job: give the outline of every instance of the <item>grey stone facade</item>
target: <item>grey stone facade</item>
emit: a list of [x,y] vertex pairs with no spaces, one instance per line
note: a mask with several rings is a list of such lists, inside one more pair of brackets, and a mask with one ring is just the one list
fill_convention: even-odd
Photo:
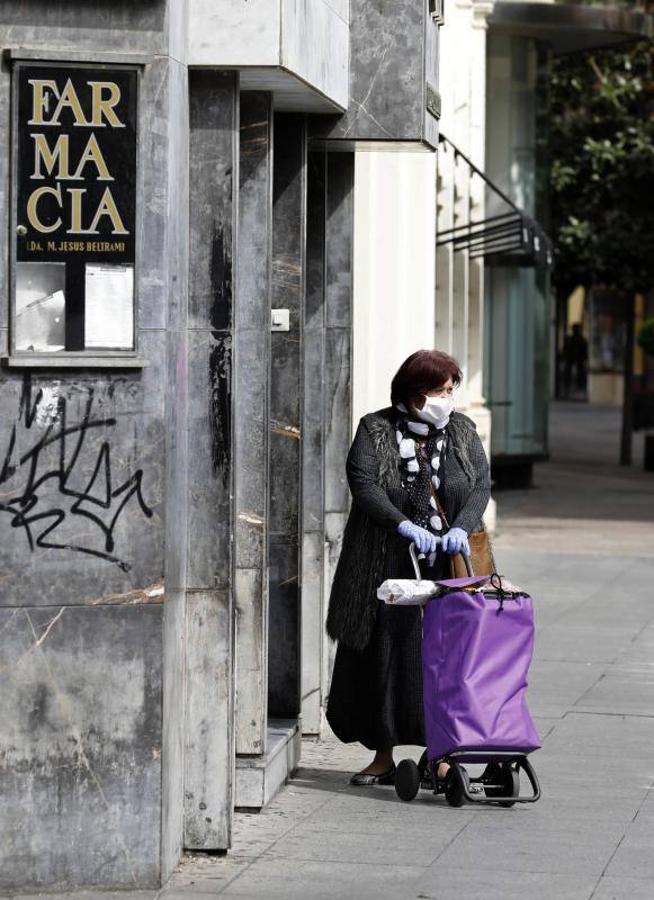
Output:
[[[0,369],[0,457],[2,505],[0,519],[0,665],[2,716],[0,755],[0,891],[93,884],[127,887],[158,884],[161,880],[163,739],[164,639],[175,595],[173,579],[164,593],[164,574],[178,568],[182,549],[172,537],[170,512],[179,486],[172,475],[174,378],[167,378],[179,348],[177,329],[185,302],[186,257],[178,236],[187,230],[182,220],[185,192],[183,131],[186,69],[176,61],[170,20],[164,3],[138,7],[122,2],[106,6],[34,3],[19,5],[4,3],[0,9],[0,43],[5,51],[0,78],[0,206],[3,222],[10,221],[10,108],[11,62],[6,53],[83,62],[134,61],[141,66],[138,194],[144,226],[137,233],[138,285],[137,336],[139,350],[149,363],[144,369]],[[10,237],[5,226],[0,235],[0,352],[7,353]],[[177,859],[181,840],[168,857]]]
[[[425,112],[425,60],[436,33],[426,11],[402,6],[403,29],[388,30],[396,4],[358,1],[325,10],[334,34],[353,34],[348,56],[358,93],[338,126],[331,117],[341,100],[325,97],[326,85],[338,83],[341,61],[321,85],[289,84],[296,75],[263,70],[242,84],[238,66],[202,56],[202,67],[189,66],[186,1],[74,3],[0,3],[0,210],[5,223],[12,213],[10,99],[13,58],[137,66],[140,71],[138,128],[136,342],[144,364],[0,367],[0,852],[0,892],[97,886],[123,888],[156,886],[167,878],[184,849],[229,849],[233,805],[260,806],[297,761],[297,734],[319,732],[331,652],[324,636],[325,602],[350,502],[343,466],[351,435],[350,379],[354,159],[349,139],[410,140],[433,145],[432,116]],[[0,356],[8,354],[11,236],[0,230]],[[368,108],[384,127],[377,132],[359,112],[365,73],[387,94],[400,77],[402,92],[393,104],[371,90]],[[363,51],[361,21],[374,13],[374,49],[383,55],[377,77]],[[290,310],[290,330],[270,333],[270,308]],[[299,30],[294,38],[295,72],[310,71]],[[415,45],[421,59],[402,82],[403,59]],[[312,135],[347,140],[341,148],[312,141]]]
[[350,9],[350,63],[349,74],[350,98],[347,110],[343,116],[324,117],[316,122],[316,132],[326,137],[359,141],[421,142],[432,148],[437,147],[439,102],[436,98],[438,90],[438,26],[426,10],[427,4],[408,0],[397,0],[393,3],[377,0],[353,0]]

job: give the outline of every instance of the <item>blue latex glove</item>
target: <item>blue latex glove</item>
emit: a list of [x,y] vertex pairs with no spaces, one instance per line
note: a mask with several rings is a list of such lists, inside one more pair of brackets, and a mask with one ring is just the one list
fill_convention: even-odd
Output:
[[467,533],[461,528],[453,527],[441,538],[441,547],[443,551],[449,554],[454,554],[462,552],[469,556],[470,550]]
[[398,524],[398,532],[404,537],[414,542],[421,553],[432,553],[437,547],[436,536],[426,529],[418,526],[409,520],[405,520]]

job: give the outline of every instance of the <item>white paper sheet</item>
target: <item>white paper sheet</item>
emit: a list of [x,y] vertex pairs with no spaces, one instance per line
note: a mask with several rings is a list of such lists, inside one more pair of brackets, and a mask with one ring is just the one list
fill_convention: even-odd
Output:
[[55,263],[32,263],[18,262],[16,272],[16,315],[15,322],[16,334],[15,345],[17,350],[48,351],[64,350],[65,341],[65,268],[63,264]]
[[94,264],[86,263],[85,268],[85,348],[133,349],[133,297],[134,267],[130,265],[104,264]]

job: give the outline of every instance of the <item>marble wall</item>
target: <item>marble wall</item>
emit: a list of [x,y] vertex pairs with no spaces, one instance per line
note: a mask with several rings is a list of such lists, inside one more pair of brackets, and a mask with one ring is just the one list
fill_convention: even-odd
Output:
[[428,13],[426,3],[413,0],[350,0],[349,96],[346,114],[327,118],[315,124],[323,137],[355,140],[400,141],[423,142],[432,147],[437,146],[437,120],[428,109],[428,83],[436,91],[438,84],[438,68],[437,55],[438,33],[437,25]]
[[3,47],[27,47],[51,50],[65,50],[70,54],[88,52],[147,53],[167,55],[171,45],[169,27],[179,8],[186,5],[186,0],[153,0],[147,3],[134,4],[131,0],[96,0],[92,3],[51,2],[51,0],[32,0],[19,4],[11,0],[0,0],[0,40]]
[[160,206],[168,221],[160,236],[164,246],[166,265],[163,283],[166,299],[167,364],[165,379],[166,407],[165,455],[166,459],[165,500],[166,504],[164,577],[166,590],[163,629],[163,717],[161,875],[165,880],[178,862],[182,847],[183,827],[185,712],[186,599],[188,510],[188,487],[186,473],[188,462],[188,440],[186,422],[188,387],[188,344],[186,327],[189,267],[188,260],[189,201],[188,166],[189,134],[188,109],[188,69],[176,60],[170,67],[169,86],[159,125],[166,139],[165,152],[160,151],[166,162],[166,202]]
[[299,114],[284,113],[275,115],[274,138],[272,264],[272,308],[289,309],[290,330],[271,333],[270,406],[269,531],[269,647],[268,671],[269,685],[268,701],[270,717],[291,718],[300,713],[300,556],[299,547],[302,380],[303,311],[305,286],[306,183],[307,177],[306,150],[306,116]]
[[345,460],[350,444],[351,418],[351,352],[353,239],[353,200],[354,156],[346,152],[326,153],[310,152],[307,227],[307,286],[304,345],[305,349],[303,434],[302,679],[302,726],[305,733],[320,734],[329,680],[332,647],[326,636],[324,625],[331,582],[350,501],[345,471]]
[[[179,3],[154,2],[136,9],[127,1],[87,5],[32,2],[0,5],[0,40],[4,49],[29,46],[37,56],[90,61],[110,53],[141,53],[138,200],[144,224],[137,235],[138,277],[137,341],[148,366],[132,370],[74,369],[0,370],[0,705],[3,724],[0,744],[0,891],[73,888],[79,884],[130,888],[161,883],[162,819],[171,823],[168,859],[179,853],[181,821],[178,787],[162,805],[161,779],[167,780],[162,722],[165,618],[170,618],[163,571],[181,570],[181,555],[169,529],[171,505],[177,511],[167,453],[175,442],[168,427],[170,367],[183,352],[170,327],[183,303],[184,243],[179,241],[179,218],[185,207],[184,151],[178,129],[186,104],[185,67],[169,55],[168,25],[178,13]],[[9,220],[10,100],[11,62],[4,56],[0,73],[0,214]],[[0,265],[0,350],[6,354],[9,286],[7,265]],[[0,258],[9,259],[8,230],[0,231]]]
[[[133,370],[71,369],[25,373],[0,367],[0,713],[4,725],[0,752],[0,891],[155,886],[172,871],[183,848],[223,851],[231,842],[234,754],[264,755],[267,718],[305,716],[305,731],[319,732],[332,652],[323,633],[326,601],[350,501],[344,466],[351,435],[354,156],[350,152],[308,154],[307,116],[276,112],[270,92],[239,92],[238,72],[188,66],[187,49],[212,34],[226,53],[241,44],[253,50],[244,21],[256,13],[262,39],[271,20],[259,14],[273,5],[285,27],[271,67],[289,67],[334,108],[353,100],[342,126],[312,118],[313,133],[342,138],[431,141],[424,124],[425,17],[414,3],[364,0],[345,0],[257,0],[229,7],[243,18],[200,30],[193,9],[214,15],[223,5],[191,0],[73,4],[37,1],[0,5],[0,44],[73,61],[116,60],[136,53],[141,64],[138,193],[144,221],[138,233],[138,347],[148,366]],[[9,221],[10,62],[4,56],[0,69],[0,215]],[[289,309],[290,331],[270,333],[269,307]],[[0,303],[0,352],[7,348],[7,303]],[[0,258],[8,259],[8,232],[0,230]],[[7,266],[0,266],[0,293],[8,297]],[[343,50],[352,33],[357,50]]]
[[189,64],[194,65],[247,69],[257,67],[260,89],[271,91],[279,85],[278,76],[283,72],[291,76],[300,92],[323,99],[325,110],[347,107],[348,94],[349,0],[250,0],[245,4],[240,0],[189,0]]
[[236,300],[234,308],[234,465],[235,481],[234,504],[234,598],[237,614],[236,753],[241,754],[261,754],[266,750],[268,614],[268,473],[269,459],[271,250],[272,236],[272,141],[273,126],[272,95],[265,92],[240,92],[239,203],[238,250],[236,265]]
[[281,63],[288,70],[299,75],[302,79],[343,109],[347,109],[349,97],[349,45],[350,41],[349,0],[281,0]]
[[125,887],[157,885],[159,876],[162,676],[161,635],[161,593],[152,604],[147,597],[122,599],[98,598],[88,604],[68,606],[64,595],[57,606],[0,608],[0,714],[2,722],[0,849],[0,891],[8,893],[25,886],[65,888],[81,884]]
[[[274,354],[271,374],[273,398],[281,387],[295,415],[299,415],[300,457],[295,456],[296,447],[280,433],[278,420],[272,420],[271,444],[278,433],[277,454],[286,453],[283,478],[277,471],[271,451],[271,556],[270,651],[271,707],[278,715],[293,716],[301,711],[303,733],[320,734],[328,685],[331,651],[324,626],[328,593],[350,500],[345,473],[345,458],[350,445],[350,380],[354,158],[351,153],[329,153],[319,150],[308,153],[306,166],[306,218],[306,256],[296,255],[294,265],[305,268],[303,296],[293,300],[291,332],[281,337],[291,346]],[[297,189],[298,170],[289,169],[290,159],[300,162],[298,119],[276,118],[277,147],[292,139],[296,145],[291,157],[287,150],[275,157],[276,214],[273,225],[286,235],[290,226],[298,236],[303,214]],[[298,267],[288,279],[291,268],[287,257],[283,285],[278,283],[274,297],[289,297],[288,290],[301,290],[302,275]],[[275,497],[285,497],[284,516],[275,516]],[[273,546],[279,560],[282,553],[286,568],[273,569]],[[282,276],[279,255],[275,255],[277,278]],[[287,580],[283,592],[273,579]],[[295,126],[285,134],[279,130],[287,124]],[[279,219],[291,215],[282,227]]]
[[233,426],[232,418],[233,282],[236,200],[238,192],[238,74],[193,69],[189,75],[189,123],[190,241],[187,334],[189,364],[186,421],[188,447],[187,486],[188,527],[186,537],[186,697],[184,809],[184,847],[198,849],[225,849],[231,844],[234,686],[232,558]]
[[324,424],[325,388],[324,378],[325,354],[324,288],[325,282],[325,233],[327,174],[327,153],[322,151],[308,153],[306,291],[303,322],[304,360],[303,370],[304,396],[302,419],[302,514],[301,519],[302,563],[301,670],[302,728],[305,733],[319,734],[321,728],[323,624],[324,538]]

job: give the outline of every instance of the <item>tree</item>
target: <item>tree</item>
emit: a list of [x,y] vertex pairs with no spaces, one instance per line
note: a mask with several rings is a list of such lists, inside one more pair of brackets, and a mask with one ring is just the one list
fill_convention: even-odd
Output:
[[553,64],[550,100],[551,124],[547,149],[550,160],[551,228],[555,246],[555,267],[552,278],[556,289],[566,295],[577,285],[607,287],[623,298],[627,339],[625,350],[625,399],[622,430],[621,463],[630,463],[633,377],[633,294],[649,291],[654,283],[654,114],[653,45],[650,41],[633,44],[623,49],[596,51],[558,58]]

